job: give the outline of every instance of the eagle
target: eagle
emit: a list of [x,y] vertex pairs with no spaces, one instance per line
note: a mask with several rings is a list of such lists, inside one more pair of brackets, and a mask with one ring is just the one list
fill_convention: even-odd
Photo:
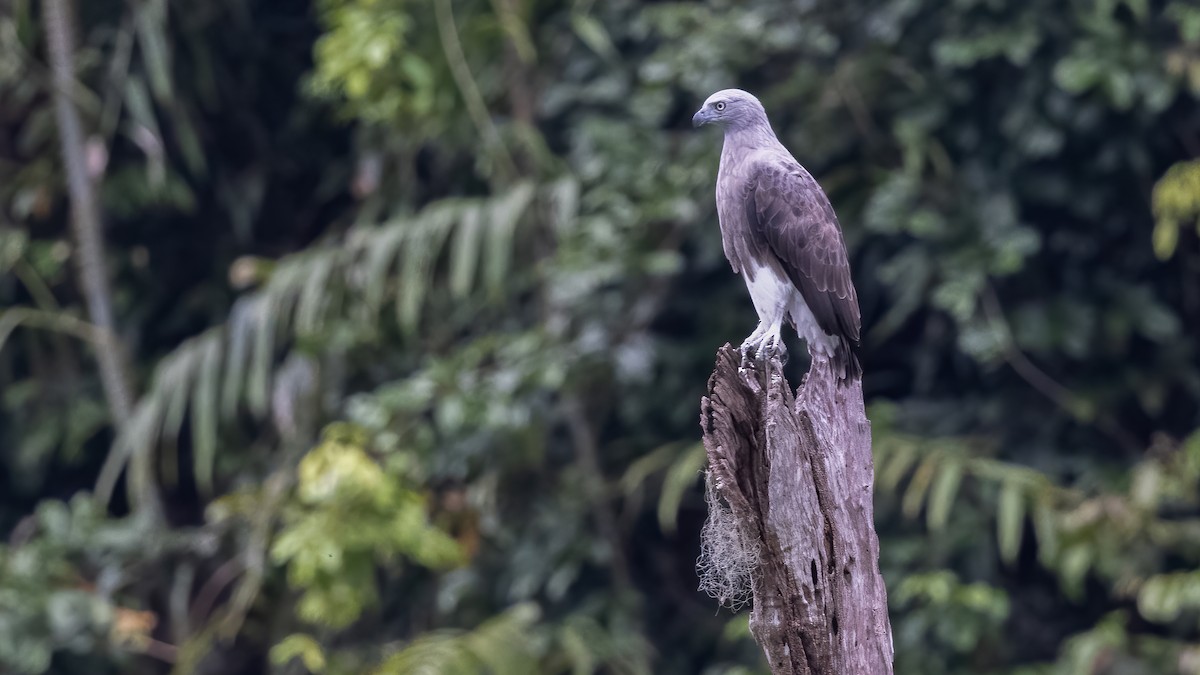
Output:
[[822,188],[776,137],[760,100],[741,89],[726,89],[712,94],[693,117],[693,126],[717,125],[725,132],[716,185],[716,202],[724,252],[735,272],[743,276],[760,322],[740,347],[744,363],[752,355],[759,360],[775,353],[786,358],[781,332],[783,322],[788,322],[806,342],[812,360],[827,360],[843,382],[861,378],[862,371],[857,352],[860,345],[860,311],[841,228],[832,207]]

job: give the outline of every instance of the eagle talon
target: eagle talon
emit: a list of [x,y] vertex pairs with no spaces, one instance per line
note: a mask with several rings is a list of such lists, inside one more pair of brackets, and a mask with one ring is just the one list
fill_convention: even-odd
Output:
[[785,365],[788,357],[786,348],[781,343],[774,339],[768,339],[763,342],[758,351],[757,357],[764,362],[770,361],[772,357],[777,357],[781,363]]
[[754,352],[754,347],[748,340],[740,346],[738,350],[741,356],[739,367],[740,369],[744,369],[750,366],[751,362],[751,353]]
[[779,331],[778,327],[772,327],[767,329],[759,338],[754,345],[757,359],[766,362],[775,356],[779,356],[781,361],[786,359],[786,348],[783,343],[782,337]]

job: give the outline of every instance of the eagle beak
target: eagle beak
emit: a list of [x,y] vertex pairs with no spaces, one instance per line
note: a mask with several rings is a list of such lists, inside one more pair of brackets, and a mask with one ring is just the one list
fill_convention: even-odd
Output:
[[698,128],[710,122],[711,121],[706,108],[702,108],[693,115],[692,122],[694,128]]

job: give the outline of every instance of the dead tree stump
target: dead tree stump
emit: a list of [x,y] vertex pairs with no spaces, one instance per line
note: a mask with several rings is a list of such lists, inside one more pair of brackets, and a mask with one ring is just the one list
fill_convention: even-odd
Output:
[[[839,385],[827,362],[817,360],[794,395],[783,376],[778,358],[739,370],[740,354],[727,343],[718,353],[707,396],[701,400],[701,424],[708,459],[709,506],[727,514],[724,522],[712,521],[706,526],[706,537],[713,537],[713,522],[724,528],[736,527],[733,537],[743,543],[754,563],[748,574],[752,586],[751,632],[765,653],[773,675],[882,675],[892,673],[893,647],[885,589],[878,565],[879,545],[873,522],[873,463],[869,422],[866,418],[860,381]],[[731,532],[716,533],[727,540]]]

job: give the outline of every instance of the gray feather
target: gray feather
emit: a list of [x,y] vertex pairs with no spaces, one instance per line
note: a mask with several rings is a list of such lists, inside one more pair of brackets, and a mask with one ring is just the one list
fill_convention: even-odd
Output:
[[791,280],[822,331],[839,342],[838,357],[848,378],[862,376],[856,352],[860,343],[860,312],[841,229],[830,202],[818,184],[777,139],[757,98],[739,90],[726,90],[710,96],[710,102],[719,97],[727,114],[714,114],[712,122],[725,127],[725,137],[716,189],[716,195],[724,251],[735,272],[753,276],[757,269],[768,268]]

